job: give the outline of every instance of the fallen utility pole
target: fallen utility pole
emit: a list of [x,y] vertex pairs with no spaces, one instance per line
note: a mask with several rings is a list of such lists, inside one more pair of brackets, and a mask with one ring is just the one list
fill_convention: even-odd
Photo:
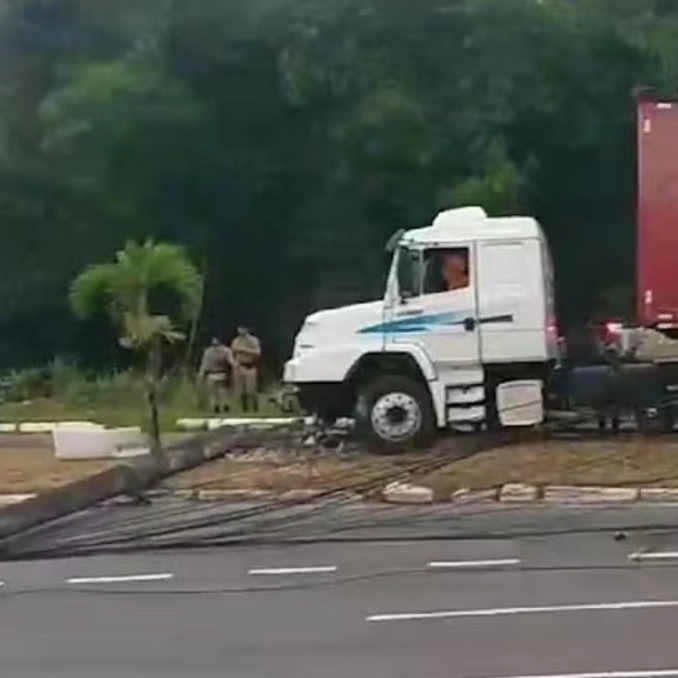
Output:
[[86,509],[118,495],[140,496],[146,490],[165,478],[186,471],[222,457],[232,450],[255,447],[271,441],[284,427],[277,426],[264,430],[219,430],[206,434],[202,434],[168,447],[162,456],[149,454],[129,459],[99,473],[55,489],[42,493],[35,497],[0,510],[0,556],[5,549],[4,541],[46,523]]

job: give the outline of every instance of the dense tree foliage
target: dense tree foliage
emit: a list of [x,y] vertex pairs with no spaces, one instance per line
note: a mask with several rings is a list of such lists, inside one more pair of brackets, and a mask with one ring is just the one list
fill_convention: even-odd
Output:
[[562,317],[570,323],[595,313],[627,310],[633,278],[635,176],[633,87],[646,84],[672,95],[678,78],[678,2],[671,0],[119,0],[0,0],[0,364],[20,364],[66,353],[101,362],[113,359],[115,348],[95,325],[82,332],[66,308],[68,283],[87,263],[106,259],[128,239],[149,237],[184,244],[207,275],[203,331],[228,333],[240,321],[254,326],[268,349],[283,357],[301,317],[310,309],[379,295],[383,281],[383,242],[395,228],[421,226],[442,206],[481,204],[494,214],[523,211],[540,218],[554,247]]

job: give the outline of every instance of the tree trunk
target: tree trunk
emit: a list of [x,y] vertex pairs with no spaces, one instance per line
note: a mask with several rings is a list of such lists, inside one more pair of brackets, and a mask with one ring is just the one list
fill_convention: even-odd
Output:
[[189,378],[193,371],[192,362],[193,364],[193,354],[197,337],[198,328],[204,305],[205,285],[207,265],[205,260],[202,267],[202,283],[201,294],[199,304],[196,312],[192,318],[188,338],[186,345],[186,350],[183,367],[184,375]]
[[158,396],[158,387],[161,369],[161,359],[162,355],[160,339],[156,337],[152,341],[149,349],[148,364],[147,386],[148,390],[147,396],[149,408],[150,422],[151,450],[154,456],[163,456],[163,452],[161,440],[159,407]]

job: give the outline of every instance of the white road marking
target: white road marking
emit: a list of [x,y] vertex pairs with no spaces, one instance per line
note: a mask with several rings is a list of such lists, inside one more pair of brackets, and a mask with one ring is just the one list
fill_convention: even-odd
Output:
[[634,601],[611,603],[599,603],[545,606],[478,609],[386,614],[371,615],[365,619],[369,622],[402,621],[436,619],[443,619],[508,616],[527,614],[574,612],[591,611],[609,611],[669,608],[678,607],[678,600],[665,600],[663,601]]
[[611,671],[598,672],[559,674],[524,675],[505,677],[502,678],[669,678],[678,676],[678,669],[651,669],[647,670]]
[[497,559],[495,560],[459,561],[433,561],[428,563],[428,567],[433,569],[460,568],[458,569],[471,568],[496,567],[519,565],[522,561],[518,559]]
[[253,575],[277,575],[300,574],[323,573],[329,573],[338,571],[338,567],[333,565],[334,566],[289,567],[267,568],[252,568],[248,570],[248,574]]
[[678,552],[675,551],[671,552],[646,552],[641,551],[632,553],[627,558],[632,561],[653,560],[665,560],[678,559]]
[[101,584],[118,583],[141,582],[162,581],[172,579],[175,575],[171,573],[159,573],[157,574],[148,574],[128,575],[112,576],[82,577],[70,578],[66,580],[68,584],[74,585],[85,584]]

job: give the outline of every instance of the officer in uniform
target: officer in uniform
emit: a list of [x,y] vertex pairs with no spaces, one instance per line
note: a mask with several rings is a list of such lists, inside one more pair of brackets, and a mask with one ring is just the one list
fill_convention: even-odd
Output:
[[253,411],[257,412],[259,408],[257,392],[258,365],[261,355],[261,348],[259,339],[250,332],[249,328],[242,326],[238,326],[237,335],[231,343],[231,351],[233,358],[233,384],[235,395],[239,397],[243,412]]
[[199,370],[198,378],[206,384],[210,406],[215,415],[228,411],[227,396],[228,372],[233,363],[231,351],[218,338],[213,338],[210,345],[204,350]]

